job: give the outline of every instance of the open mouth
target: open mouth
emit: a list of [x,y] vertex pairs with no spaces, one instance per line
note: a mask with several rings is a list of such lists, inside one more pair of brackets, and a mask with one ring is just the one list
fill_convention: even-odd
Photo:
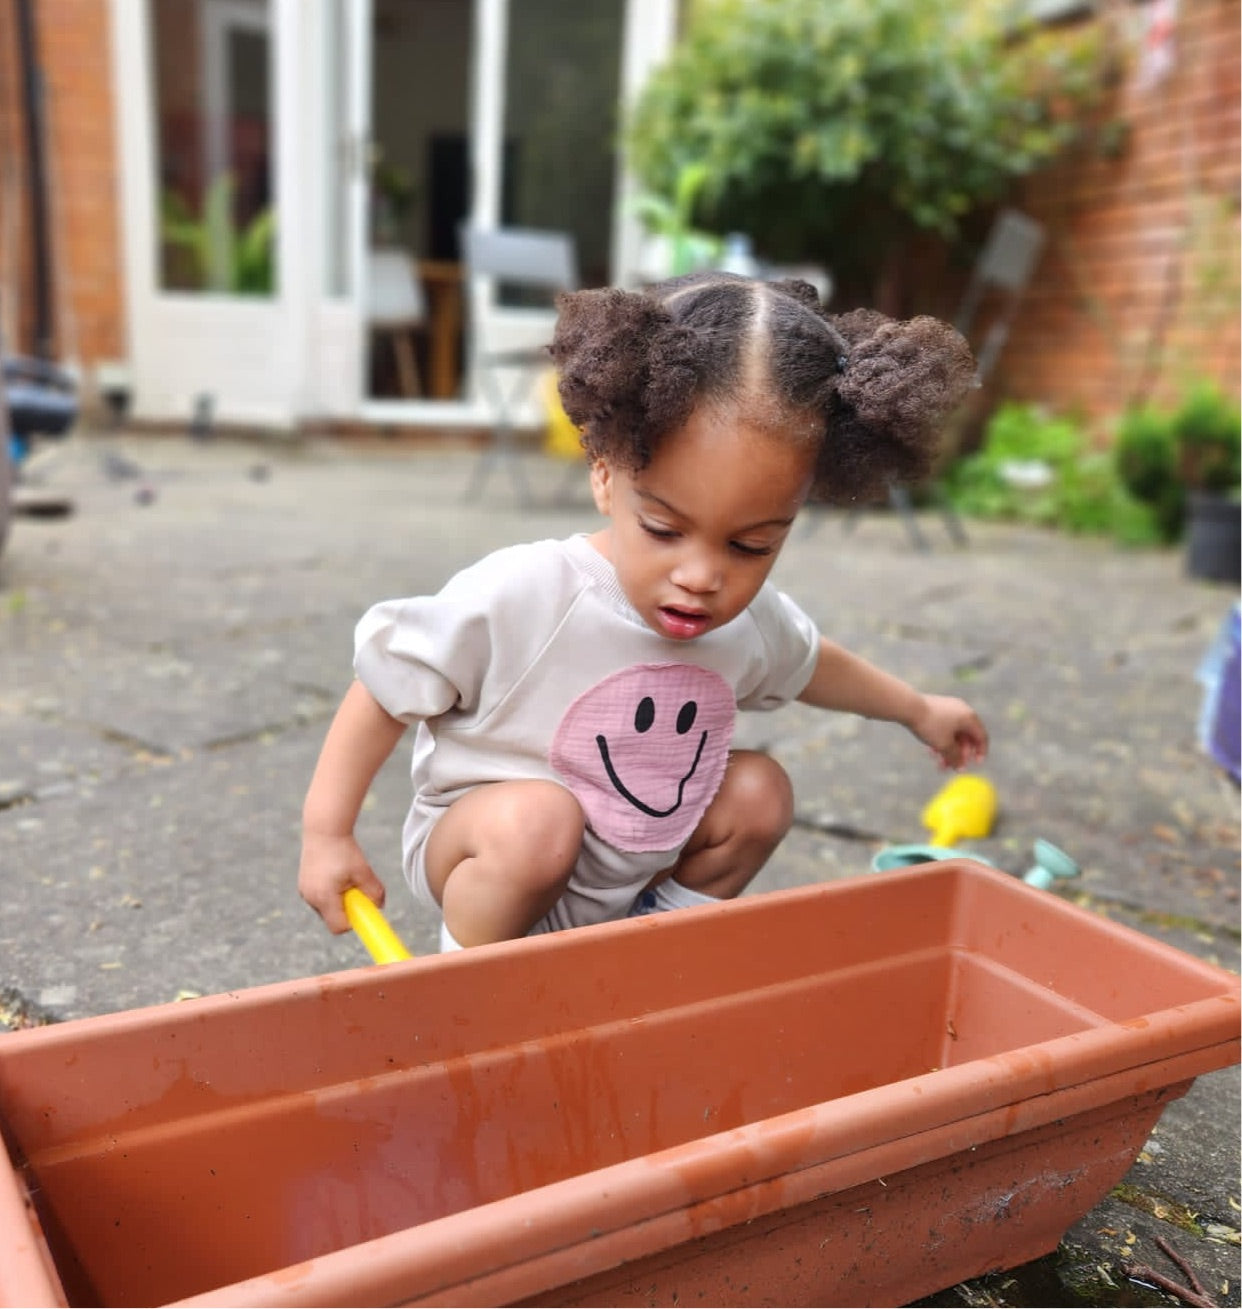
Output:
[[700,635],[710,626],[710,619],[708,615],[699,611],[692,611],[670,606],[663,606],[658,610],[662,626],[666,634],[677,638],[684,639]]

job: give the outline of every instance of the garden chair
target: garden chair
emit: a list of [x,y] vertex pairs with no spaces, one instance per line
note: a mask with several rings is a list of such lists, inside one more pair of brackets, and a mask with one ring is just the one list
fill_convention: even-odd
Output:
[[[465,493],[467,499],[479,498],[493,469],[503,462],[509,470],[521,504],[528,507],[534,500],[523,468],[516,433],[517,425],[536,411],[538,383],[552,365],[546,347],[552,337],[556,319],[555,298],[559,293],[578,289],[576,245],[569,233],[522,228],[466,228],[462,237],[468,283],[472,360],[479,389],[490,407],[492,419],[487,441]],[[501,286],[518,292],[519,305],[497,303],[497,293]]]
[[[1047,237],[1043,225],[1016,210],[1004,209],[997,216],[974,267],[953,324],[970,343],[976,359],[976,388],[982,387],[996,367]],[[910,488],[892,485],[887,496],[891,507],[900,514],[914,548],[924,551],[931,548],[915,517]],[[933,474],[927,492],[943,518],[947,532],[956,545],[969,544],[965,529],[951,504],[941,478]],[[942,469],[956,453],[964,414],[959,413],[948,425],[938,467]],[[848,530],[856,524],[859,511],[851,510],[844,523]]]

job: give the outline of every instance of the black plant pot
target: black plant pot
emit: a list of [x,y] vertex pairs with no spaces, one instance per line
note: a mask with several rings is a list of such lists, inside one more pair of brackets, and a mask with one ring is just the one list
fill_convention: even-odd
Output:
[[1242,502],[1214,493],[1192,492],[1188,496],[1186,568],[1190,576],[1206,580],[1235,583],[1242,582]]

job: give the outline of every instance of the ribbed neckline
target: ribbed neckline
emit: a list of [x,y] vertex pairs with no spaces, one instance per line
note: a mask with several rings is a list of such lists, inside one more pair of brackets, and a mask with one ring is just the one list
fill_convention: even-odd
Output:
[[587,533],[580,533],[567,538],[564,544],[571,559],[590,579],[599,593],[621,617],[637,626],[650,630],[628,599],[619,581],[615,568],[590,542]]

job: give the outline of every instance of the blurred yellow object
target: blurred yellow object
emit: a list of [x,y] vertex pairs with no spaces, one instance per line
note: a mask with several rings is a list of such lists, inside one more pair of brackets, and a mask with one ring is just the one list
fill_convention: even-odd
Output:
[[351,887],[344,894],[344,907],[351,926],[378,965],[409,959],[413,957],[391,928],[379,907],[356,887]]
[[557,373],[549,369],[540,379],[540,394],[546,410],[547,424],[543,445],[544,453],[558,458],[572,460],[582,459],[584,453],[581,444],[579,430],[568,417],[561,403],[557,385]]
[[996,792],[991,783],[981,776],[963,775],[951,780],[927,803],[922,815],[922,823],[931,830],[931,843],[940,847],[952,847],[958,840],[986,837],[992,829],[997,806]]

